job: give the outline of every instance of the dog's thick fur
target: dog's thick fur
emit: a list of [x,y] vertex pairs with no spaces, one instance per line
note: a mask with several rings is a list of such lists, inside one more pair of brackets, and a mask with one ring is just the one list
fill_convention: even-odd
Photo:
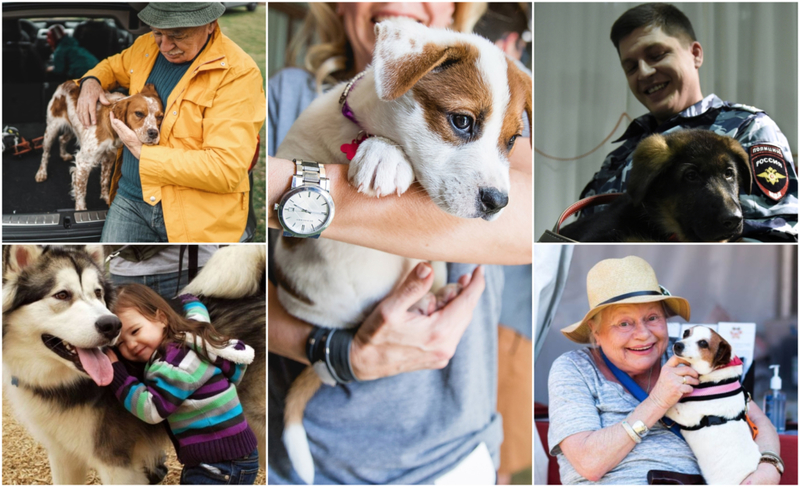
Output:
[[[53,482],[57,484],[84,484],[88,468],[96,469],[103,484],[134,484],[157,483],[166,473],[162,458],[164,448],[171,448],[164,425],[150,425],[137,419],[120,405],[111,388],[99,386],[69,358],[65,358],[46,345],[42,335],[52,335],[48,345],[64,340],[77,347],[104,347],[116,341],[109,330],[97,326],[111,315],[108,309],[113,304],[114,290],[103,274],[103,251],[101,247],[63,247],[5,246],[3,252],[3,389],[18,419],[48,451]],[[253,347],[256,354],[238,389],[241,402],[249,424],[258,438],[261,466],[265,465],[266,446],[265,251],[264,246],[231,246],[218,251],[186,290],[200,296],[209,310],[212,322],[220,332],[242,340]],[[246,268],[247,279],[240,279],[233,289],[225,283],[226,298],[216,297],[221,285],[219,278]]]
[[[701,471],[708,484],[738,485],[758,467],[761,455],[758,446],[753,440],[746,420],[740,419],[723,424],[704,427],[694,431],[681,429],[682,434],[696,456]],[[735,378],[741,379],[743,365],[727,366],[732,357],[732,347],[719,335],[708,327],[696,326],[684,332],[683,339],[673,346],[675,355],[685,360],[698,372],[700,385],[708,385]],[[680,425],[692,427],[699,424],[704,416],[718,416],[730,419],[737,418],[746,408],[745,392],[741,390],[738,394],[706,400],[679,402],[665,414]]]
[[[407,19],[395,19],[377,23],[373,63],[351,90],[347,100],[361,127],[344,117],[338,101],[346,86],[342,83],[314,101],[297,119],[277,151],[277,157],[289,159],[299,158],[327,163],[349,164],[349,182],[363,193],[378,196],[403,194],[415,179],[443,211],[462,218],[496,219],[509,200],[509,156],[517,136],[523,132],[523,112],[531,116],[531,79],[492,44],[477,36],[429,28]],[[351,328],[359,325],[382,299],[393,290],[420,261],[323,238],[317,240],[281,238],[275,247],[274,268],[278,282],[278,298],[288,313],[312,324],[331,328]],[[284,441],[291,460],[301,479],[313,484],[314,466],[302,424],[304,407],[320,385],[320,380],[309,367],[291,388],[286,402]],[[362,129],[373,136],[363,141],[350,162],[339,148],[356,138]],[[458,129],[457,116],[469,116],[475,122],[469,135]],[[423,303],[419,308],[431,309]]]
[[680,131],[665,135],[656,134],[644,139],[635,150],[626,192],[616,200],[604,211],[596,212],[564,227],[560,233],[566,237],[583,242],[652,241],[717,242],[735,240],[740,236],[743,228],[742,212],[738,197],[740,191],[750,194],[751,174],[748,155],[736,140],[707,130],[693,129]]

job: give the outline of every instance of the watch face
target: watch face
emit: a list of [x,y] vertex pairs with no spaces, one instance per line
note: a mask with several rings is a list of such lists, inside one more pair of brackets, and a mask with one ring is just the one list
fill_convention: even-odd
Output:
[[323,195],[318,192],[310,191],[299,191],[289,196],[283,204],[282,215],[284,226],[291,232],[302,235],[312,235],[324,229],[331,212],[331,207],[328,201]]

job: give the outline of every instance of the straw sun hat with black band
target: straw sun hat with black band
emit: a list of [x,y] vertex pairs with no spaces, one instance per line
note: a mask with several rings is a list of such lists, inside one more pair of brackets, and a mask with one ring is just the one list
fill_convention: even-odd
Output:
[[646,303],[663,301],[672,315],[679,315],[688,321],[690,317],[690,307],[686,299],[670,295],[666,289],[659,285],[654,270],[645,260],[635,256],[630,256],[620,259],[607,259],[599,262],[587,273],[587,291],[590,309],[582,320],[560,330],[566,337],[575,342],[584,344],[590,342],[590,330],[587,323],[600,311],[612,305]]

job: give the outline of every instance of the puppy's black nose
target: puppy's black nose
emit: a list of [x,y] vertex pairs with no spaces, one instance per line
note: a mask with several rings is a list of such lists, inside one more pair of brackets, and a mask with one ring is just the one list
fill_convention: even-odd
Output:
[[103,315],[96,321],[95,326],[98,332],[104,337],[112,341],[119,333],[122,325],[120,320],[114,315]]
[[481,206],[481,210],[489,214],[496,213],[508,204],[508,195],[501,192],[495,188],[488,187],[479,188],[479,195]]
[[742,223],[742,214],[740,209],[736,208],[736,209],[730,212],[723,216],[722,223],[723,227],[727,230],[733,230],[739,227]]
[[678,342],[674,344],[673,349],[675,353],[675,354],[679,355],[683,352],[684,348],[684,344],[680,342]]
[[158,131],[154,129],[149,129],[147,132],[148,137],[152,139],[155,139],[157,136],[158,138]]

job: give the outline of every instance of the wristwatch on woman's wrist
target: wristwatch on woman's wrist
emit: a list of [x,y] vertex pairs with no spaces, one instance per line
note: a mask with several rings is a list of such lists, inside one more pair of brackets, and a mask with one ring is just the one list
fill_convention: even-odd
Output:
[[301,159],[292,159],[296,166],[296,173],[292,176],[291,189],[284,194],[279,202],[274,207],[280,223],[284,230],[283,237],[317,238],[330,224],[334,215],[334,203],[330,193],[330,181],[326,176],[324,165],[313,161],[305,161]]

